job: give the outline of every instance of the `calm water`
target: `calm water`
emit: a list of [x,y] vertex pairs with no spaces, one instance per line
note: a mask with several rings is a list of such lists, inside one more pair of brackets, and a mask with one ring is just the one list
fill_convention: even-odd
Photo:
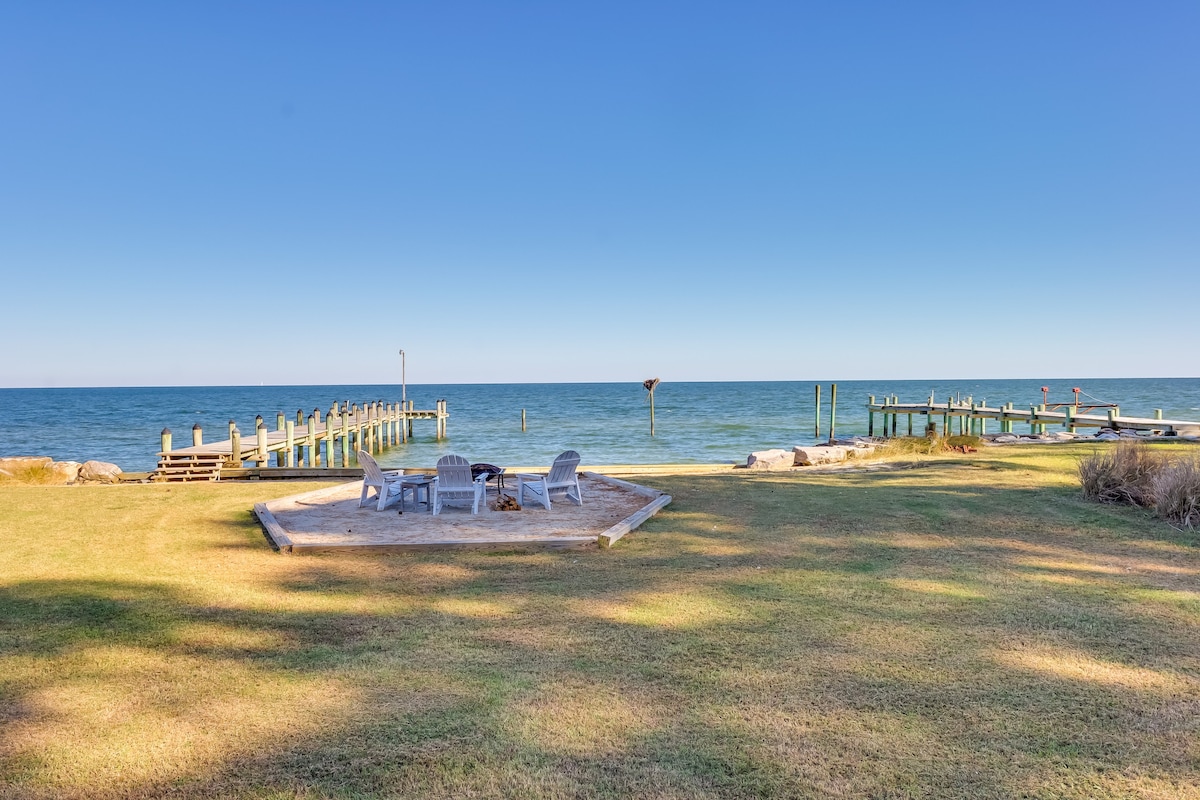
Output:
[[[450,415],[447,440],[435,442],[432,421],[414,423],[415,440],[387,451],[379,460],[386,466],[430,466],[444,453],[457,452],[471,460],[508,465],[546,464],[563,449],[578,449],[586,463],[703,463],[742,462],[750,451],[814,442],[814,382],[661,383],[655,393],[656,437],[649,437],[649,408],[640,383],[585,384],[409,385],[408,396],[420,408],[432,408],[435,399],[446,398]],[[232,418],[246,437],[253,437],[255,414],[262,414],[272,430],[278,410],[294,418],[297,409],[326,411],[335,400],[362,403],[374,400],[398,401],[401,387],[394,385],[352,386],[179,387],[39,389],[0,389],[0,455],[47,455],[59,460],[100,460],[114,462],[127,471],[148,471],[155,467],[161,429],[171,428],[176,446],[190,445],[192,425],[201,424],[207,441],[227,438],[227,423]],[[1023,406],[1041,402],[1040,386],[1050,386],[1050,401],[1068,401],[1074,385],[1098,400],[1119,403],[1123,414],[1149,416],[1159,407],[1167,418],[1200,420],[1200,379],[1037,379],[978,381],[855,381],[838,383],[837,434],[867,433],[866,396],[897,394],[902,402],[919,402],[934,392],[940,401],[951,395]],[[829,382],[822,383],[822,434],[829,435]],[[527,412],[528,432],[520,431],[520,411]]]

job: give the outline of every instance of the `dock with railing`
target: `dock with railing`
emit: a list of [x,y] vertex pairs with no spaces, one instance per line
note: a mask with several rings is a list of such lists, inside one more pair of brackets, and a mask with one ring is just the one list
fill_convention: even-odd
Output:
[[161,436],[158,466],[153,478],[160,481],[218,481],[222,470],[238,470],[248,463],[257,467],[273,466],[283,469],[334,470],[356,467],[359,449],[375,454],[388,447],[406,443],[412,437],[414,421],[430,420],[435,423],[435,435],[438,440],[446,436],[448,414],[446,400],[438,400],[433,409],[415,409],[413,401],[388,403],[381,400],[362,404],[334,403],[324,415],[319,408],[307,414],[298,409],[294,419],[277,412],[274,429],[270,430],[261,415],[257,417],[253,436],[244,437],[233,421],[229,423],[227,439],[206,443],[200,425],[193,426],[191,446],[174,448],[171,430],[164,429]]
[[[880,434],[885,437],[901,435],[900,419],[904,419],[906,435],[924,435],[937,432],[939,417],[943,435],[953,435],[955,425],[959,435],[985,435],[989,420],[997,423],[999,433],[1013,433],[1015,424],[1028,425],[1030,434],[1045,434],[1048,426],[1060,426],[1073,434],[1077,428],[1106,428],[1116,432],[1124,430],[1157,433],[1169,436],[1200,435],[1200,421],[1163,419],[1162,410],[1155,410],[1152,418],[1121,415],[1119,406],[1107,404],[1103,407],[1104,413],[1092,413],[1098,406],[1061,403],[1055,404],[1045,403],[1018,408],[1011,402],[998,406],[990,406],[984,401],[976,402],[969,397],[964,400],[951,397],[944,403],[936,402],[932,395],[923,403],[901,403],[895,395],[877,402],[875,395],[868,398],[868,435],[876,436],[876,415],[882,416]],[[920,427],[914,432],[914,417],[919,418]]]

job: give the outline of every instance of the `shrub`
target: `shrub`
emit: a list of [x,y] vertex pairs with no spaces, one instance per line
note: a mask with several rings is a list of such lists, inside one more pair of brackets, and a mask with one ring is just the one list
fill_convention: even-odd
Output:
[[1200,524],[1200,455],[1192,454],[1166,465],[1153,477],[1152,484],[1153,502],[1155,513],[1166,520],[1177,523],[1189,528]]
[[32,485],[42,485],[58,483],[58,477],[50,466],[38,464],[40,465],[23,466],[8,470],[0,470],[0,482],[14,483]]
[[920,437],[898,437],[885,439],[878,446],[877,454],[886,457],[912,455],[916,456],[958,452],[971,452],[984,446],[983,440],[976,436],[961,435],[957,436],[932,438]]
[[1159,454],[1151,453],[1144,442],[1123,440],[1110,450],[1095,453],[1081,459],[1077,465],[1084,496],[1100,502],[1123,503],[1146,507],[1154,506],[1153,478],[1165,465],[1165,459]]

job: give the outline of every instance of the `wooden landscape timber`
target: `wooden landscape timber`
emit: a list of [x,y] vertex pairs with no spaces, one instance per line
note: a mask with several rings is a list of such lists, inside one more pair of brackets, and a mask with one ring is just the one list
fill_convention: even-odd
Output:
[[879,403],[874,395],[868,397],[868,435],[875,436],[875,414],[882,414],[882,437],[897,436],[899,419],[905,416],[907,435],[914,436],[913,417],[925,416],[924,425],[916,435],[923,435],[936,430],[935,417],[942,417],[941,429],[944,435],[953,435],[952,427],[957,419],[959,434],[983,435],[987,433],[987,420],[998,422],[1000,433],[1013,433],[1013,423],[1027,424],[1031,434],[1043,434],[1050,425],[1061,426],[1071,432],[1080,427],[1107,428],[1115,431],[1126,430],[1158,433],[1173,436],[1200,434],[1200,421],[1162,419],[1162,410],[1156,410],[1153,418],[1122,416],[1118,406],[1107,407],[1105,414],[1080,413],[1078,407],[1060,404],[1061,411],[1049,410],[1045,403],[1017,409],[1011,401],[999,407],[986,405],[985,400],[977,403],[971,397],[958,401],[948,397],[946,403],[937,403],[932,395],[924,403],[900,403],[897,396],[886,397]]
[[262,416],[257,417],[253,438],[244,438],[233,421],[229,422],[228,439],[205,444],[200,426],[193,426],[191,446],[173,449],[171,430],[164,428],[161,437],[158,467],[153,477],[160,481],[210,481],[219,479],[223,470],[240,471],[247,462],[258,468],[269,467],[273,453],[276,468],[289,470],[310,469],[330,470],[356,468],[355,454],[359,449],[375,454],[390,446],[406,443],[413,434],[413,420],[434,420],[436,439],[446,436],[448,414],[446,400],[438,400],[433,410],[415,410],[413,401],[394,403],[375,401],[361,405],[335,402],[324,416],[318,408],[306,416],[303,410],[298,410],[294,420],[277,412],[275,430],[268,430]]

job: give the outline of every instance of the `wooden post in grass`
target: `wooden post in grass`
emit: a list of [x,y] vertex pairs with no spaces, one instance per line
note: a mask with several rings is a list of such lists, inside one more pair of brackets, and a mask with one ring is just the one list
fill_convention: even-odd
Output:
[[192,440],[193,446],[202,446],[203,442],[203,434],[202,429],[199,423],[193,425],[192,434]]
[[654,392],[657,386],[660,382],[659,378],[655,377],[644,381],[643,386],[647,392],[648,396],[650,411],[650,434],[653,438],[655,434]]
[[172,448],[172,433],[169,428],[165,428],[161,431],[160,438],[160,451],[164,453],[170,452]]
[[950,413],[953,400],[953,396],[948,396],[946,407],[943,420],[943,436],[947,438],[952,435],[951,424],[951,417]]
[[830,420],[829,443],[833,443],[835,435],[836,412],[837,390],[837,383],[831,384],[830,415]]
[[239,469],[242,465],[241,450],[241,437],[240,432],[235,426],[231,425],[230,429],[231,457],[232,466]]

